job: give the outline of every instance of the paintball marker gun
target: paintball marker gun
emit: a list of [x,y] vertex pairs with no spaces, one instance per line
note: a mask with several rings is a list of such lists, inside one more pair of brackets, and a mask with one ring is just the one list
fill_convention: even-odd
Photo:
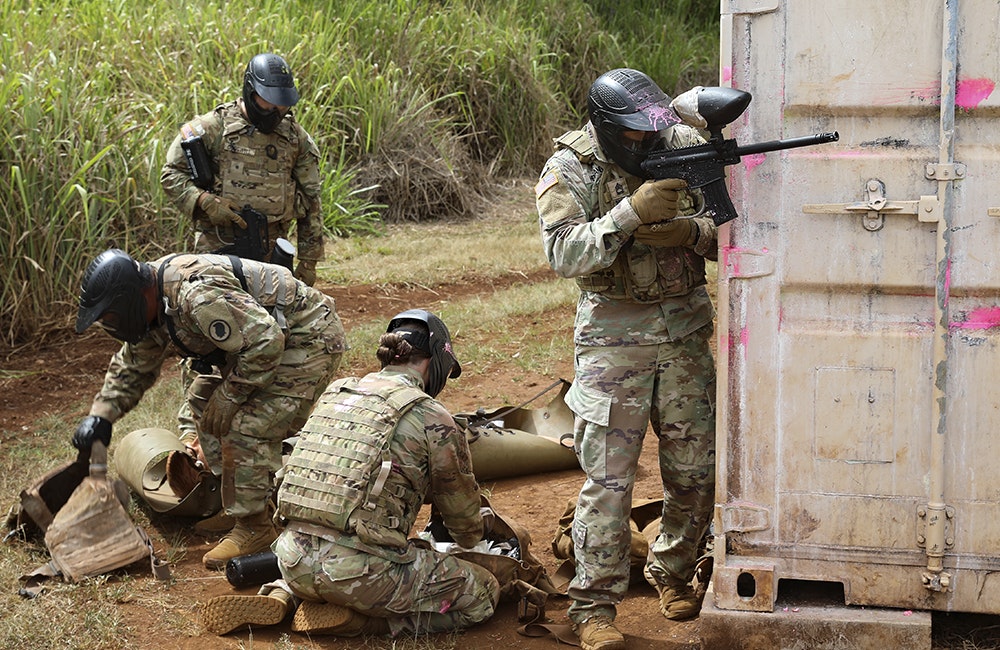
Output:
[[[268,222],[267,217],[247,204],[242,209],[239,214],[248,225],[244,230],[234,226],[234,242],[215,252],[222,254],[229,254],[246,259],[261,261],[265,261],[267,257],[266,245],[269,240]],[[296,248],[286,239],[278,238],[272,251],[269,263],[282,266],[293,271],[293,262]]]
[[749,92],[723,87],[708,87],[699,90],[697,96],[697,110],[707,123],[710,138],[706,144],[675,149],[654,151],[640,164],[649,179],[679,178],[685,180],[690,188],[701,188],[705,202],[705,214],[711,217],[717,227],[738,217],[729,195],[725,182],[724,167],[738,163],[743,156],[839,141],[838,132],[824,133],[739,146],[735,139],[724,139],[722,129],[741,115],[747,108],[752,98]]

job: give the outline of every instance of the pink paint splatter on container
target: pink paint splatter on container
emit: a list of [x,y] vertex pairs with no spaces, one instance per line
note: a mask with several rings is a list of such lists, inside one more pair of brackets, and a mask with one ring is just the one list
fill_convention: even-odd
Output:
[[964,320],[960,321],[956,321],[951,324],[951,329],[980,330],[985,330],[1000,327],[1000,307],[985,307],[975,309],[967,314]]
[[963,109],[970,109],[975,108],[982,102],[989,97],[995,88],[995,84],[992,80],[984,78],[979,78],[975,79],[962,79],[958,80],[956,90],[956,104]]
[[743,163],[747,171],[751,171],[764,162],[766,158],[766,154],[762,153],[757,154],[752,154],[744,156],[742,158]]

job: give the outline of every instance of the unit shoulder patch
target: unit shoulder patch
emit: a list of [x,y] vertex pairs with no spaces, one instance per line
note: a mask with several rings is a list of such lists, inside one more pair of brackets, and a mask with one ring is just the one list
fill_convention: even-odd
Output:
[[209,332],[210,336],[214,341],[221,342],[226,341],[232,333],[231,328],[229,323],[220,319],[212,321],[209,327]]

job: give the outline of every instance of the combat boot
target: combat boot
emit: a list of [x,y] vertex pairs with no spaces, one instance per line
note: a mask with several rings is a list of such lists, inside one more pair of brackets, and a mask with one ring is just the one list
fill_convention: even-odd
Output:
[[293,632],[321,635],[326,634],[344,637],[354,637],[362,635],[384,635],[390,633],[388,622],[383,618],[369,616],[340,605],[315,601],[303,601],[296,611],[291,628]]
[[224,595],[213,598],[206,602],[201,613],[203,627],[211,634],[223,635],[246,626],[267,626],[279,624],[293,608],[291,593],[279,588],[274,588],[266,595]]
[[673,581],[666,583],[661,583],[654,578],[647,565],[644,569],[644,576],[649,584],[657,590],[659,598],[659,608],[663,616],[670,620],[680,621],[690,619],[699,615],[703,598],[705,594],[705,589],[697,589],[688,584],[677,581]]
[[579,638],[581,650],[625,650],[626,646],[624,637],[614,624],[610,616],[598,615],[592,617],[581,623],[573,623],[573,628]]
[[207,518],[202,519],[195,523],[193,527],[196,532],[200,534],[214,534],[223,533],[232,530],[236,522],[235,518],[227,514],[224,509]]
[[265,550],[274,542],[278,534],[267,511],[257,514],[237,518],[233,529],[220,541],[218,545],[203,556],[203,562],[206,568],[220,570],[225,568],[227,562],[231,559]]

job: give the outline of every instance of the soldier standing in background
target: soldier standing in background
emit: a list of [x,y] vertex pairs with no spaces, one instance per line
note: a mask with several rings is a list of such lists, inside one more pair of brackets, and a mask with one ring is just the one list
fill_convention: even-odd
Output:
[[202,558],[206,567],[221,570],[229,559],[266,549],[277,536],[268,507],[275,472],[280,468],[282,441],[303,425],[311,408],[336,371],[345,347],[345,336],[333,299],[295,279],[287,268],[228,256],[187,254],[167,256],[150,264],[140,263],[121,250],[111,249],[99,255],[87,268],[82,284],[76,330],[80,334],[96,321],[123,345],[111,360],[103,386],[92,402],[89,416],[81,422],[72,440],[74,447],[88,451],[94,439],[110,445],[112,424],[135,406],[155,382],[171,346],[185,356],[223,369],[222,379],[210,395],[197,423],[201,440],[215,440],[215,446],[201,445],[209,464],[222,470],[222,507],[236,521],[232,530]]
[[[234,228],[245,228],[247,224],[238,213],[246,204],[267,217],[269,241],[263,243],[269,257],[278,237],[286,237],[294,220],[296,233],[298,262],[294,276],[311,287],[316,279],[316,265],[324,256],[321,198],[320,153],[311,136],[299,125],[290,109],[300,100],[291,71],[283,57],[270,53],[254,55],[245,69],[242,96],[184,124],[169,149],[160,177],[163,189],[183,215],[191,218],[196,232],[194,251],[201,253],[217,252],[234,241]],[[195,420],[220,379],[216,373],[197,376],[185,365],[182,380],[186,397],[178,415],[181,440],[192,444],[196,436]],[[196,185],[184,147],[201,147],[210,170]]]
[[562,277],[575,278],[581,290],[575,322],[575,380],[565,400],[576,415],[574,447],[586,476],[572,526],[577,571],[568,591],[572,601],[568,612],[585,650],[624,650],[624,638],[614,625],[617,607],[629,586],[629,520],[634,482],[645,432],[650,423],[657,437],[664,502],[661,527],[644,570],[648,581],[659,591],[661,612],[669,619],[689,619],[700,612],[701,597],[691,585],[702,540],[707,531],[714,499],[715,371],[711,350],[714,310],[706,289],[705,259],[717,259],[717,232],[711,218],[698,217],[700,193],[686,191],[682,180],[644,181],[640,163],[651,149],[676,148],[704,142],[695,129],[680,123],[669,98],[644,72],[618,68],[598,77],[589,91],[589,123],[556,139],[556,151],[543,168],[535,191],[542,239],[549,264]]

